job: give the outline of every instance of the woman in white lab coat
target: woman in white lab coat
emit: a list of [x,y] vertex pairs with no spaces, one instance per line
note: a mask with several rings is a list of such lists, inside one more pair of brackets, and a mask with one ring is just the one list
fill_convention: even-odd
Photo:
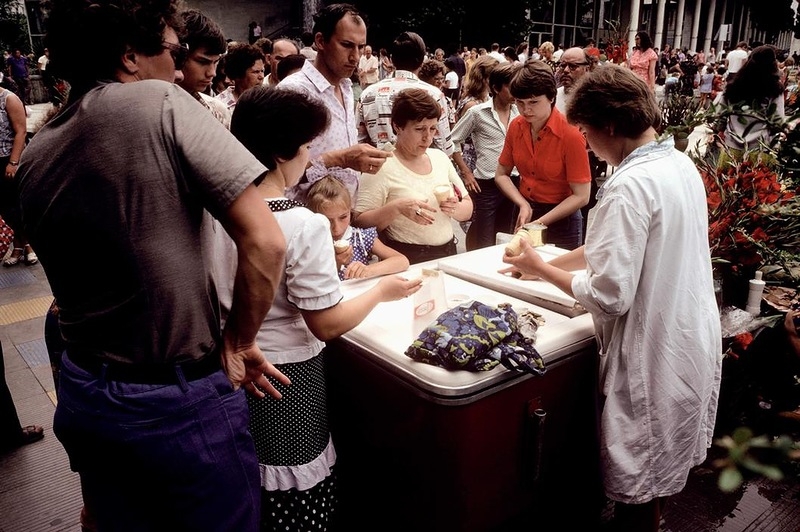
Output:
[[691,160],[673,147],[673,140],[657,141],[654,127],[660,114],[653,95],[645,83],[628,70],[609,65],[584,76],[575,89],[566,116],[583,131],[593,152],[617,168],[600,189],[593,217],[588,224],[586,245],[547,263],[526,243],[519,257],[504,257],[508,272],[522,272],[546,279],[577,299],[593,316],[600,352],[601,430],[601,456],[606,496],[615,502],[615,523],[619,530],[656,531],[665,498],[683,490],[691,467],[703,463],[712,440],[718,398],[722,359],[719,315],[714,296],[708,237],[706,197],[702,180]]

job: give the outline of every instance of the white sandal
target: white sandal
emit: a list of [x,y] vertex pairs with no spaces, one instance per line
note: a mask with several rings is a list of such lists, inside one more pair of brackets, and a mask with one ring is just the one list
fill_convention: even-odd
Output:
[[[24,254],[24,248],[14,248],[11,255],[3,261],[3,267],[10,267],[14,266],[18,264],[23,260]],[[19,254],[15,255],[18,250]]]
[[25,253],[24,256],[24,262],[28,265],[33,265],[37,263],[38,261],[38,257],[35,252],[31,249],[30,253]]

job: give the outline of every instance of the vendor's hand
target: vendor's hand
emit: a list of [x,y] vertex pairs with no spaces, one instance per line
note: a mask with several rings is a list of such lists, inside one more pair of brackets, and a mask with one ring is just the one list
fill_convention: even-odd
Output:
[[369,266],[362,263],[358,261],[353,261],[348,264],[344,270],[344,279],[350,279],[365,278],[369,277]]
[[380,290],[381,296],[381,301],[385,302],[398,300],[414,294],[422,287],[422,277],[409,280],[397,275],[390,275],[382,278],[376,286]]
[[457,198],[451,196],[445,201],[440,203],[440,211],[450,217],[453,217],[459,202]]
[[422,225],[431,225],[434,221],[433,213],[435,213],[436,209],[428,205],[426,200],[418,200],[411,198],[405,198],[396,200],[399,213],[405,216],[415,223]]
[[224,348],[221,359],[222,366],[235,390],[244,385],[245,390],[254,396],[260,398],[266,397],[264,391],[277,399],[281,399],[281,394],[270,382],[266,377],[272,377],[285,385],[291,384],[290,379],[283,374],[268,361],[258,346],[254,343],[235,349]]
[[364,173],[374,174],[379,171],[387,158],[393,156],[391,152],[384,151],[365,143],[360,143],[346,149],[343,154],[344,166],[358,171]]
[[514,232],[518,231],[520,227],[530,222],[532,218],[532,210],[529,204],[526,201],[525,204],[519,207],[519,213],[515,225]]
[[350,264],[353,258],[353,251],[352,245],[340,252],[335,251],[335,255],[336,263],[337,270]]
[[511,265],[510,267],[499,270],[499,273],[508,274],[523,279],[537,279],[541,277],[541,272],[545,262],[530,244],[524,237],[520,242],[521,254],[517,256],[512,256],[504,254],[502,258],[503,262]]
[[468,191],[475,193],[480,193],[481,189],[478,180],[474,176],[473,171],[466,171],[462,176],[464,184]]

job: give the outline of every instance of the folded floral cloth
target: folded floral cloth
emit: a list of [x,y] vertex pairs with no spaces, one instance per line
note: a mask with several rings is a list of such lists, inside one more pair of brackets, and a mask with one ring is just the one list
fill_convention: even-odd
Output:
[[493,368],[499,363],[510,369],[540,375],[545,373],[544,361],[534,346],[534,337],[521,334],[517,315],[508,302],[492,307],[476,301],[472,301],[453,308],[440,315],[437,320],[426,328],[404,353],[412,359],[450,369],[461,369],[475,371],[485,371]]

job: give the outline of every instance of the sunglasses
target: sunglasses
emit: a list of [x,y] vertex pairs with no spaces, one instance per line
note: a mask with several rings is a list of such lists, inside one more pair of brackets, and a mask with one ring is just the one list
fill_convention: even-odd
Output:
[[180,44],[176,44],[165,41],[162,41],[162,47],[168,50],[173,59],[174,65],[176,70],[182,69],[189,55],[189,47],[187,43]]

